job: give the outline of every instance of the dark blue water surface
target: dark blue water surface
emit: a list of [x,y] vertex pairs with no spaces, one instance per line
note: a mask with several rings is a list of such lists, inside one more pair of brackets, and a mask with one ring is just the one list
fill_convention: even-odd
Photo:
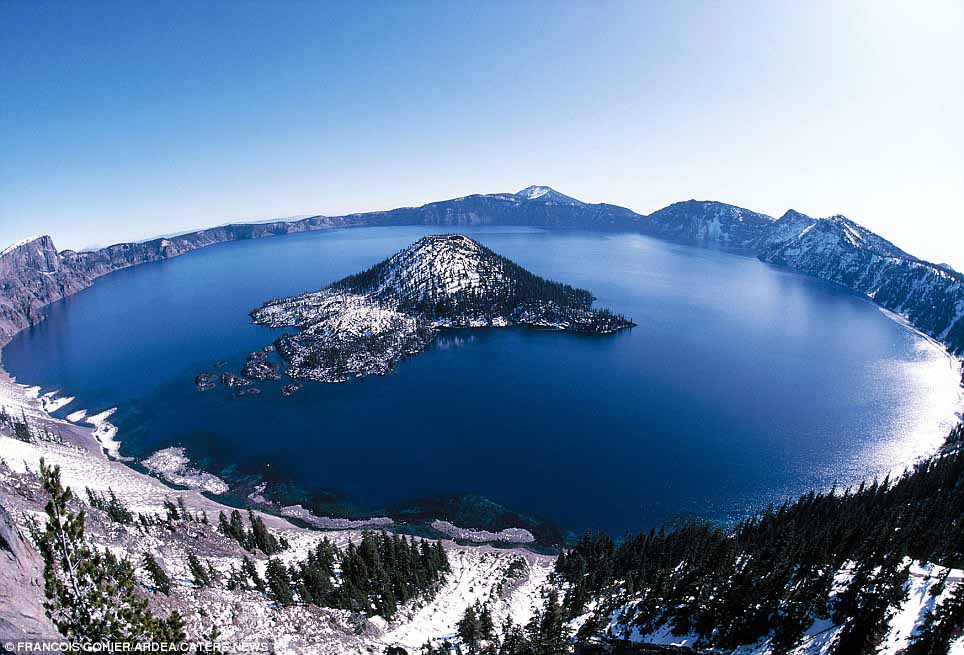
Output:
[[647,528],[684,512],[724,519],[810,488],[869,477],[903,463],[938,443],[956,397],[951,368],[939,350],[881,314],[873,304],[832,285],[737,255],[628,235],[490,228],[465,232],[538,274],[593,290],[600,304],[632,317],[639,327],[605,338],[516,329],[460,331],[441,337],[429,351],[402,364],[395,375],[335,385],[309,383],[295,397],[281,397],[277,383],[262,383],[263,395],[236,399],[222,388],[199,394],[192,385],[195,374],[224,359],[237,372],[244,355],[271,342],[277,332],[250,325],[248,312],[266,300],[319,288],[339,277],[364,269],[433,230],[407,227],[341,230],[218,245],[165,262],[117,272],[50,310],[48,320],[21,334],[3,350],[4,366],[21,381],[78,397],[60,415],[82,408],[95,412],[114,406],[124,455],[141,456],[170,445],[186,445],[189,455],[214,470],[287,479],[309,489],[333,489],[372,507],[424,496],[476,492],[517,510],[549,517],[569,529],[602,528],[614,533]]

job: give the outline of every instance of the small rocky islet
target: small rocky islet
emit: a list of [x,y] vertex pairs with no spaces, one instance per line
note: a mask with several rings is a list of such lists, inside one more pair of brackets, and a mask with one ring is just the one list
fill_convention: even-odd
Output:
[[248,355],[244,366],[241,371],[241,375],[250,380],[270,380],[277,381],[281,379],[280,368],[279,364],[270,360],[268,352],[262,351],[256,351]]
[[[208,391],[214,389],[219,381],[222,386],[233,391],[234,398],[261,394],[262,390],[255,386],[251,386],[253,381],[281,381],[280,364],[271,360],[271,355],[274,351],[274,347],[270,345],[261,350],[253,352],[246,356],[244,364],[239,374],[223,369],[220,374],[206,371],[198,373],[195,377],[194,382],[196,389],[200,392]],[[297,384],[285,384],[280,391],[283,396],[290,396],[302,387]],[[227,361],[218,361],[213,366],[218,369],[222,369],[227,366]]]

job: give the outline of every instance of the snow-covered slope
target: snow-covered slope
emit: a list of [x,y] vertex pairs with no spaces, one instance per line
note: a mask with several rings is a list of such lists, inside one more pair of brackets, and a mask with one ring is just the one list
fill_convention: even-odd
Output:
[[[881,655],[897,655],[909,646],[918,630],[925,624],[927,614],[947,600],[962,582],[964,572],[928,563],[908,561],[909,575],[904,587],[906,595],[891,611],[876,652]],[[662,646],[691,647],[699,643],[698,636],[692,633],[676,634],[665,624],[652,632],[642,631],[632,623],[636,612],[635,601],[630,601],[610,611],[606,617],[604,631],[610,632],[614,637],[635,643]],[[842,627],[829,617],[816,618],[796,645],[787,652],[793,655],[828,655],[835,652]],[[732,651],[721,650],[715,652],[732,652],[738,655],[772,655],[777,651],[767,638],[758,643],[739,647]],[[852,563],[836,573],[831,599],[842,593],[852,576]],[[964,635],[951,642],[951,653],[957,655],[964,653]],[[579,628],[588,618],[587,614],[572,621],[573,628]]]
[[[363,290],[380,301],[404,305],[414,305],[440,297],[451,298],[461,294],[481,294],[493,292],[504,292],[506,285],[511,283],[506,274],[502,259],[491,257],[482,246],[470,238],[460,235],[438,235],[421,239],[396,254],[378,266],[372,286]],[[332,286],[352,286],[356,278],[353,276]]]
[[[408,602],[391,622],[342,610],[302,605],[282,609],[257,590],[231,589],[227,583],[230,572],[249,556],[263,576],[268,557],[260,552],[249,552],[217,530],[217,514],[233,510],[193,490],[176,489],[105,456],[89,429],[51,418],[45,411],[34,390],[15,384],[0,370],[0,406],[29,422],[36,436],[27,441],[13,437],[11,427],[0,422],[0,637],[7,639],[55,638],[55,628],[44,615],[43,560],[30,540],[29,529],[34,519],[41,521],[47,497],[40,487],[36,474],[41,460],[60,468],[62,481],[74,491],[74,509],[87,511],[86,537],[99,548],[105,548],[134,562],[141,593],[162,617],[175,609],[182,613],[189,638],[205,640],[215,626],[222,644],[238,642],[267,644],[272,652],[311,655],[339,655],[383,653],[388,646],[401,644],[414,653],[427,639],[453,634],[466,608],[480,598],[488,603],[499,622],[510,617],[517,623],[529,620],[555,559],[523,550],[444,543],[453,571],[435,596]],[[172,526],[117,523],[85,502],[87,488],[101,494],[115,493],[130,511],[165,514],[164,502],[182,501],[190,512],[207,514],[210,523],[183,521]],[[301,528],[278,516],[255,511],[275,535],[285,537],[292,546],[277,556],[288,566],[300,560],[325,537],[342,549],[363,535],[350,520],[343,529],[318,531]],[[172,578],[171,594],[157,593],[140,563],[144,552],[151,553]],[[214,567],[215,585],[197,589],[187,564],[191,554]]]

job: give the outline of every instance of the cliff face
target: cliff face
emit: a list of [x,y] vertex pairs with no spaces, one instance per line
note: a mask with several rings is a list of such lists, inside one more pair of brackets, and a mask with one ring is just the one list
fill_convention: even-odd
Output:
[[58,254],[50,237],[43,236],[18,244],[0,253],[0,343],[4,343],[16,332],[42,319],[45,306],[91,285],[91,278],[64,265],[63,258]]
[[50,620],[46,617],[43,605],[43,559],[31,542],[17,526],[7,510],[0,504],[0,634],[6,640],[22,640],[42,638],[58,638],[58,632]]

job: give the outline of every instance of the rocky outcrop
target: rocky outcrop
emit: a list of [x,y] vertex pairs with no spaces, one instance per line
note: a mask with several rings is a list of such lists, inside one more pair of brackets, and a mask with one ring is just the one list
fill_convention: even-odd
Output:
[[215,382],[217,378],[216,374],[205,372],[197,374],[194,381],[197,391],[207,391],[212,389],[216,386]]
[[43,570],[44,564],[41,556],[15,523],[6,508],[0,503],[0,636],[7,640],[17,640],[45,638],[58,638],[58,631],[46,617],[42,601],[44,594]]
[[215,495],[222,495],[230,491],[229,486],[220,478],[212,474],[190,466],[190,461],[186,455],[186,449],[182,447],[171,447],[156,452],[141,462],[144,467],[153,473],[173,484],[209,493]]
[[249,380],[232,372],[225,371],[221,375],[220,379],[222,384],[226,387],[231,388],[238,388],[245,387],[251,384]]
[[244,366],[241,371],[241,375],[251,380],[280,380],[280,374],[279,365],[275,362],[271,361],[267,352],[263,351],[256,351],[248,355]]
[[279,513],[283,516],[299,520],[318,529],[331,530],[386,528],[391,526],[395,523],[391,518],[383,517],[374,517],[358,520],[343,518],[319,517],[299,504],[282,507]]
[[508,528],[495,532],[477,529],[461,528],[447,521],[436,519],[429,524],[431,528],[454,539],[478,543],[496,542],[517,544],[532,543],[536,540],[530,531],[520,528]]
[[50,236],[42,236],[21,242],[0,253],[0,343],[4,343],[16,332],[43,319],[44,307],[89,286],[92,278],[64,265],[63,258],[57,251]]

